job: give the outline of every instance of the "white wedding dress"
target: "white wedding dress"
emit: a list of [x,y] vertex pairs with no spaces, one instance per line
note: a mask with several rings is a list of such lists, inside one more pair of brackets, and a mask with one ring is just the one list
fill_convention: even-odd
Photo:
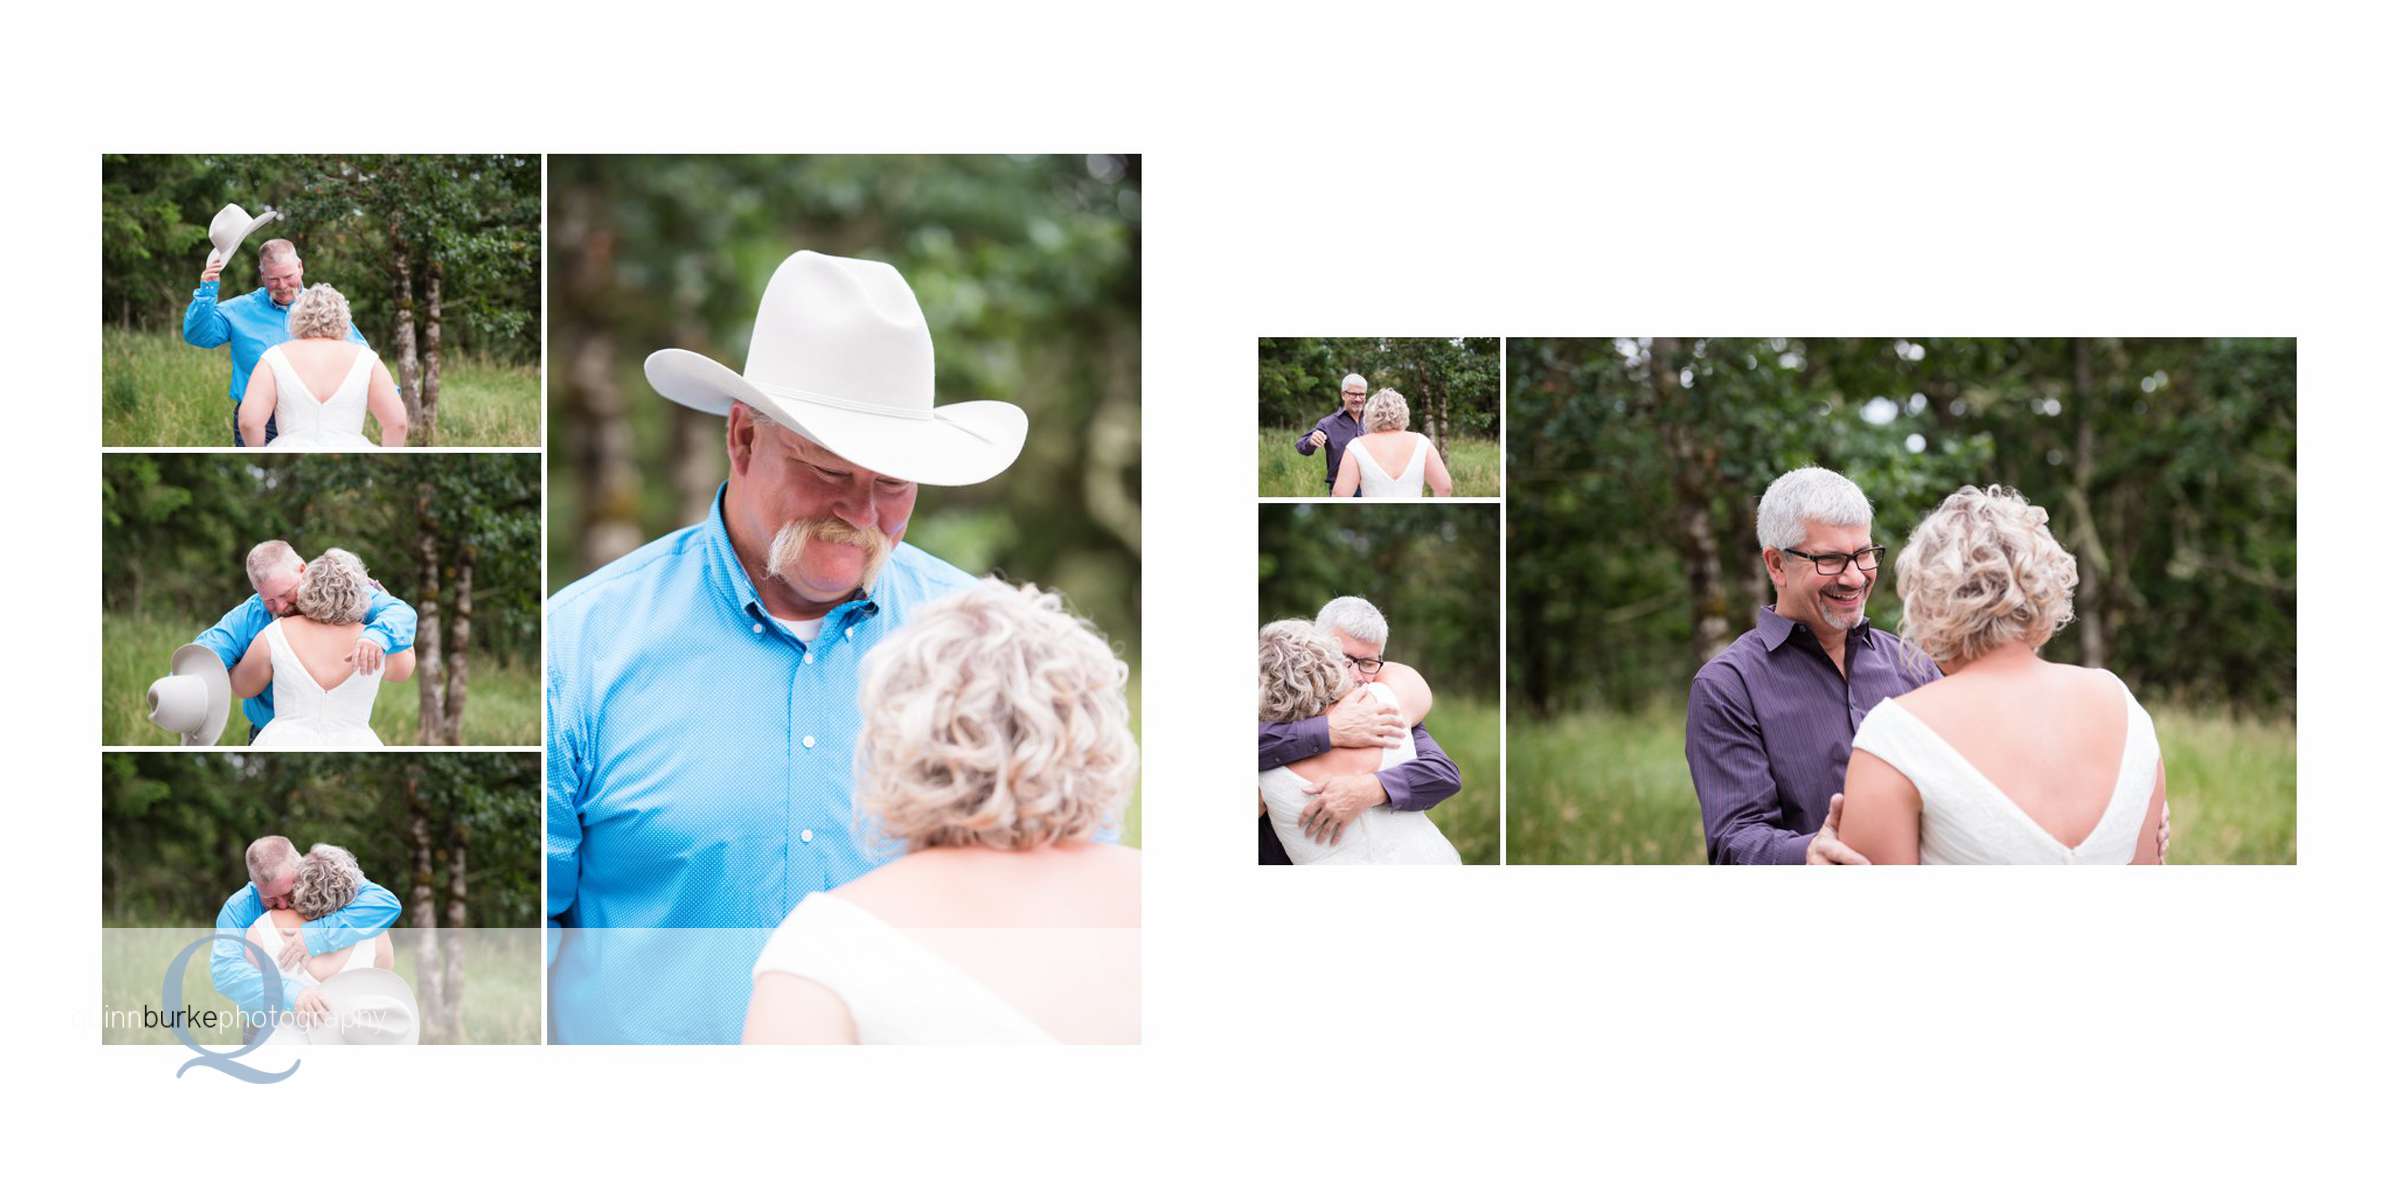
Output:
[[970,974],[908,935],[848,901],[824,891],[807,894],[774,932],[753,967],[753,977],[774,971],[810,980],[835,993],[850,1012],[860,1044],[933,1044],[944,1045],[1051,1044],[1058,1040]]
[[275,715],[251,745],[261,749],[319,748],[371,748],[383,745],[369,723],[372,707],[384,672],[382,666],[366,676],[347,670],[341,682],[329,690],[318,684],[285,637],[283,621],[276,620],[261,635],[269,640],[272,668],[272,693]]
[[[1461,864],[1461,856],[1424,811],[1402,812],[1381,804],[1361,811],[1332,845],[1319,844],[1302,830],[1299,818],[1314,797],[1300,789],[1306,781],[1287,767],[1278,767],[1259,773],[1260,788],[1277,835],[1293,865]],[[1400,746],[1385,749],[1379,770],[1416,759],[1413,737]],[[1373,683],[1366,690],[1396,709],[1399,699],[1386,684]]]
[[376,449],[378,445],[361,431],[368,414],[368,396],[376,354],[362,345],[337,390],[321,401],[307,388],[279,345],[262,352],[259,365],[272,370],[276,384],[276,399],[273,419],[278,431],[266,448],[293,450]]
[[1939,734],[1894,700],[1883,700],[1861,721],[1852,748],[1873,753],[1909,779],[1921,795],[1920,862],[1927,864],[1986,864],[2123,865],[2133,861],[2158,775],[2160,752],[2152,719],[2118,680],[2127,708],[2126,734],[2115,782],[2100,820],[2078,845],[2066,846],[2030,817]]
[[1432,444],[1424,435],[1411,433],[1414,443],[1410,456],[1401,472],[1396,476],[1386,472],[1374,455],[1365,448],[1363,436],[1354,439],[1345,446],[1345,455],[1358,461],[1361,495],[1365,497],[1422,497],[1424,493],[1424,476],[1427,457]]
[[[297,969],[286,969],[277,964],[284,1009],[288,1014],[292,1003],[301,991],[319,986],[322,981],[308,971],[305,961]],[[298,937],[297,931],[286,932],[275,924],[272,912],[265,912],[249,928],[250,936],[263,944],[270,957],[279,955],[289,937]],[[377,938],[370,937],[349,948],[334,975],[360,970],[375,969]],[[304,1045],[311,1041],[306,1030],[288,1020],[276,1023],[266,1045]]]

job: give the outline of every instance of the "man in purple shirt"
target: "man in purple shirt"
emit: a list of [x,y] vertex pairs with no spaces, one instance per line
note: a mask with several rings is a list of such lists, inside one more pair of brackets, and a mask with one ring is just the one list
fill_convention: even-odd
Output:
[[[1417,758],[1374,773],[1332,777],[1314,788],[1316,797],[1301,816],[1302,828],[1322,842],[1335,842],[1360,811],[1385,803],[1399,811],[1427,810],[1461,790],[1460,772],[1421,724],[1404,731],[1398,712],[1357,690],[1325,714],[1300,722],[1259,724],[1259,770],[1268,770],[1323,753],[1336,746],[1355,747],[1398,745],[1403,737],[1412,737]],[[1353,683],[1358,687],[1412,668],[1382,659],[1389,626],[1377,608],[1362,598],[1348,595],[1329,602],[1318,614],[1316,626],[1335,637],[1351,666]],[[1291,865],[1267,815],[1258,817],[1259,855],[1261,865]]]
[[[1363,376],[1353,373],[1346,376],[1342,385],[1342,406],[1318,422],[1298,439],[1295,447],[1302,456],[1313,455],[1320,447],[1325,450],[1325,484],[1330,497],[1344,452],[1350,441],[1364,432],[1361,416],[1368,394],[1368,384]],[[1350,496],[1358,496],[1355,487]]]
[[1759,611],[1756,624],[1695,675],[1688,700],[1686,756],[1700,805],[1710,863],[1863,864],[1866,860],[1838,840],[1840,796],[1856,727],[1876,704],[1939,678],[1939,669],[1912,646],[1867,624],[1865,605],[1878,577],[1884,550],[1871,539],[1872,505],[1855,483],[1832,471],[1809,466],[1786,474],[1769,487],[1757,506],[1757,532],[1777,604]]

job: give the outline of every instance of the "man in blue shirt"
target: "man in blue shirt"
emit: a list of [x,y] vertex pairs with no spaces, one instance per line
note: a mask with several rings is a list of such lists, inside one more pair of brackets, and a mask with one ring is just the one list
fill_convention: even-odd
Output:
[[[244,563],[254,594],[193,639],[216,654],[229,671],[240,661],[254,639],[275,619],[294,612],[294,601],[308,565],[289,543],[272,539],[253,548]],[[382,665],[385,655],[412,648],[417,619],[411,606],[387,594],[373,581],[360,637],[350,659],[360,674],[372,674]],[[255,741],[260,730],[274,718],[272,687],[243,702],[243,712],[251,727],[245,741]]]
[[677,403],[725,416],[729,473],[704,520],[638,549],[557,593],[545,607],[547,909],[553,931],[549,1028],[552,1042],[736,1042],[742,1033],[754,961],[774,929],[807,894],[844,884],[895,855],[855,823],[850,801],[861,657],[920,607],[973,581],[966,573],[903,542],[921,484],[972,484],[1003,471],[1021,451],[1026,419],[1016,406],[990,401],[933,407],[931,341],[912,293],[889,265],[803,253],[787,258],[767,287],[742,375],[691,352],[662,349],[645,363],[652,386]]
[[[237,414],[252,372],[266,348],[288,341],[289,308],[305,287],[301,261],[291,241],[273,238],[261,246],[259,259],[260,289],[220,302],[219,281],[224,262],[219,254],[212,252],[185,314],[182,329],[186,342],[203,350],[229,344],[232,367],[230,393],[235,446],[242,446]],[[367,343],[353,323],[347,338],[362,345]],[[264,432],[271,441],[278,431],[271,415]]]
[[[299,877],[301,855],[289,839],[271,834],[252,842],[244,855],[250,882],[226,898],[215,920],[215,932],[223,935],[212,942],[211,975],[215,988],[242,1011],[245,1031],[277,1016],[266,1011],[264,981],[260,966],[239,944],[248,930],[269,909],[291,909],[290,895]],[[402,908],[393,893],[371,881],[362,881],[354,898],[347,906],[301,925],[299,939],[285,945],[280,962],[285,969],[297,969],[306,957],[334,952],[375,937],[398,920]],[[315,989],[284,989],[279,1010],[304,1019],[326,1015],[328,1007]]]
[[[1368,383],[1363,376],[1353,373],[1346,376],[1342,383],[1341,406],[1318,422],[1298,439],[1295,447],[1300,455],[1309,456],[1322,448],[1325,453],[1325,485],[1329,496],[1337,480],[1340,464],[1349,442],[1364,432],[1361,416],[1368,394]],[[1360,493],[1354,488],[1349,498],[1354,498]]]

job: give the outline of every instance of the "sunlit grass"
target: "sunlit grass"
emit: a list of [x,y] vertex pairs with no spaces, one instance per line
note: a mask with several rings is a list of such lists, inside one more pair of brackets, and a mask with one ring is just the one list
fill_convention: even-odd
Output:
[[[1259,496],[1326,497],[1324,450],[1302,457],[1295,448],[1300,429],[1265,429],[1259,433]],[[1455,497],[1497,497],[1500,493],[1500,446],[1495,439],[1452,438],[1444,458],[1453,478]]]
[[[232,369],[227,347],[204,350],[186,344],[176,334],[103,328],[103,446],[232,446],[234,401],[227,392]],[[539,438],[540,381],[535,367],[506,365],[458,355],[444,357],[436,427],[428,433],[412,432],[411,444],[454,447],[535,446]],[[380,440],[371,418],[362,430],[370,439]]]

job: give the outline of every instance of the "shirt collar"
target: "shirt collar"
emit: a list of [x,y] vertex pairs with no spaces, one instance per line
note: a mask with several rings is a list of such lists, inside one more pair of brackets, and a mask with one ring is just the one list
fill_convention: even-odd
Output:
[[[722,483],[711,505],[706,537],[711,567],[709,582],[718,599],[736,608],[756,623],[775,621],[760,599],[746,569],[732,543],[723,511],[729,485]],[[824,614],[820,634],[839,631],[878,614],[881,608],[872,589],[868,594],[847,600]],[[884,570],[892,570],[888,558]]]
[[[1770,606],[1762,606],[1759,610],[1756,627],[1770,652],[1779,649],[1791,639],[1795,631],[1806,631],[1805,624],[1783,616]],[[1854,644],[1865,638],[1871,628],[1869,623],[1863,621],[1849,630],[1848,641]]]

